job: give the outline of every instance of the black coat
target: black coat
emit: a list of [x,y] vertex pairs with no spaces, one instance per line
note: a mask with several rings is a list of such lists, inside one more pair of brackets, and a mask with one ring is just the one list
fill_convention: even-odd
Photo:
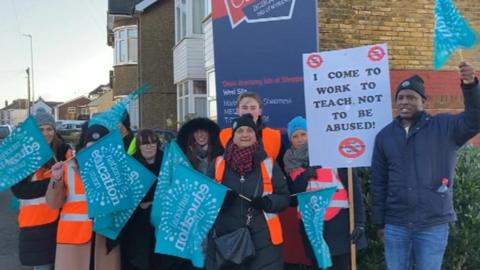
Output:
[[[279,270],[283,269],[283,262],[281,252],[282,245],[273,245],[271,241],[266,221],[262,211],[258,210],[254,210],[250,228],[252,240],[255,246],[256,254],[254,258],[238,268],[251,270],[257,269],[268,270]],[[254,157],[254,169],[249,175],[245,176],[246,181],[243,183],[239,182],[241,176],[226,165],[222,184],[235,191],[249,198],[262,196],[263,188],[260,166],[260,162],[267,157],[263,150],[259,150]],[[245,225],[245,218],[250,203],[238,196],[228,207],[223,207],[218,216],[214,226],[215,234],[219,236],[232,232]],[[273,170],[272,182],[273,188],[273,194],[267,196],[271,199],[272,205],[268,212],[278,213],[285,209],[289,206],[289,192],[285,178],[279,166],[275,163]],[[207,255],[206,270],[217,269],[215,262],[215,246],[212,240],[212,235],[210,233],[207,246]],[[208,175],[212,176],[216,173],[214,167]],[[225,269],[237,269],[237,268],[229,267]],[[254,193],[257,188],[257,194]]]
[[[372,173],[372,222],[380,228],[387,224],[401,225],[416,229],[447,223],[456,220],[456,216],[453,206],[453,189],[457,150],[480,131],[480,87],[477,79],[475,84],[469,85],[462,85],[465,107],[465,111],[459,114],[441,114],[433,116],[423,112],[418,115],[417,120],[409,129],[407,134],[398,117],[391,123],[382,129],[376,137],[371,167]],[[448,178],[448,190],[444,192],[437,192],[444,178]]]

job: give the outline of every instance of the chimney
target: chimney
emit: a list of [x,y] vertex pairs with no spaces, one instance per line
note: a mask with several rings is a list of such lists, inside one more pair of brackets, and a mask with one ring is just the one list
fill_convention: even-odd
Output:
[[5,107],[9,106],[8,105],[8,100],[5,100]]

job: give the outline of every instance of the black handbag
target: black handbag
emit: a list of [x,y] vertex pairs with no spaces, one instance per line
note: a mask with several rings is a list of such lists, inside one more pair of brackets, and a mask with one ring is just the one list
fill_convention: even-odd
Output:
[[[215,256],[216,264],[219,269],[228,265],[239,265],[251,258],[255,257],[255,247],[251,238],[249,226],[253,217],[253,208],[248,208],[246,216],[245,226],[242,227],[230,233],[218,237],[214,236],[213,240],[216,248]],[[258,183],[254,192],[254,196],[257,194],[260,184]]]
[[214,239],[214,241],[216,248],[216,265],[220,268],[230,264],[239,265],[251,258],[255,256],[255,249],[250,233],[249,229],[246,225],[230,233],[221,236]]

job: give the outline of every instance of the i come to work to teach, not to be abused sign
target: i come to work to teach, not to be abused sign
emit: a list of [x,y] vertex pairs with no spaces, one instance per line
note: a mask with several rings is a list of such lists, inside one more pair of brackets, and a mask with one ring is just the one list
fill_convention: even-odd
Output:
[[375,136],[380,130],[392,120],[388,56],[386,44],[380,44],[355,48],[317,53],[303,54],[305,100],[309,140],[309,155],[311,164],[327,167],[353,167],[370,166]]

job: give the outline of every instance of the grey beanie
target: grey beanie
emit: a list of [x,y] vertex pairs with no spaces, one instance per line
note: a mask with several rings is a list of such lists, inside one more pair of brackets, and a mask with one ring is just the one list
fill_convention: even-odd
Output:
[[38,126],[49,125],[55,128],[55,122],[53,116],[49,113],[45,111],[41,110],[39,110],[34,116],[35,119],[38,125]]

